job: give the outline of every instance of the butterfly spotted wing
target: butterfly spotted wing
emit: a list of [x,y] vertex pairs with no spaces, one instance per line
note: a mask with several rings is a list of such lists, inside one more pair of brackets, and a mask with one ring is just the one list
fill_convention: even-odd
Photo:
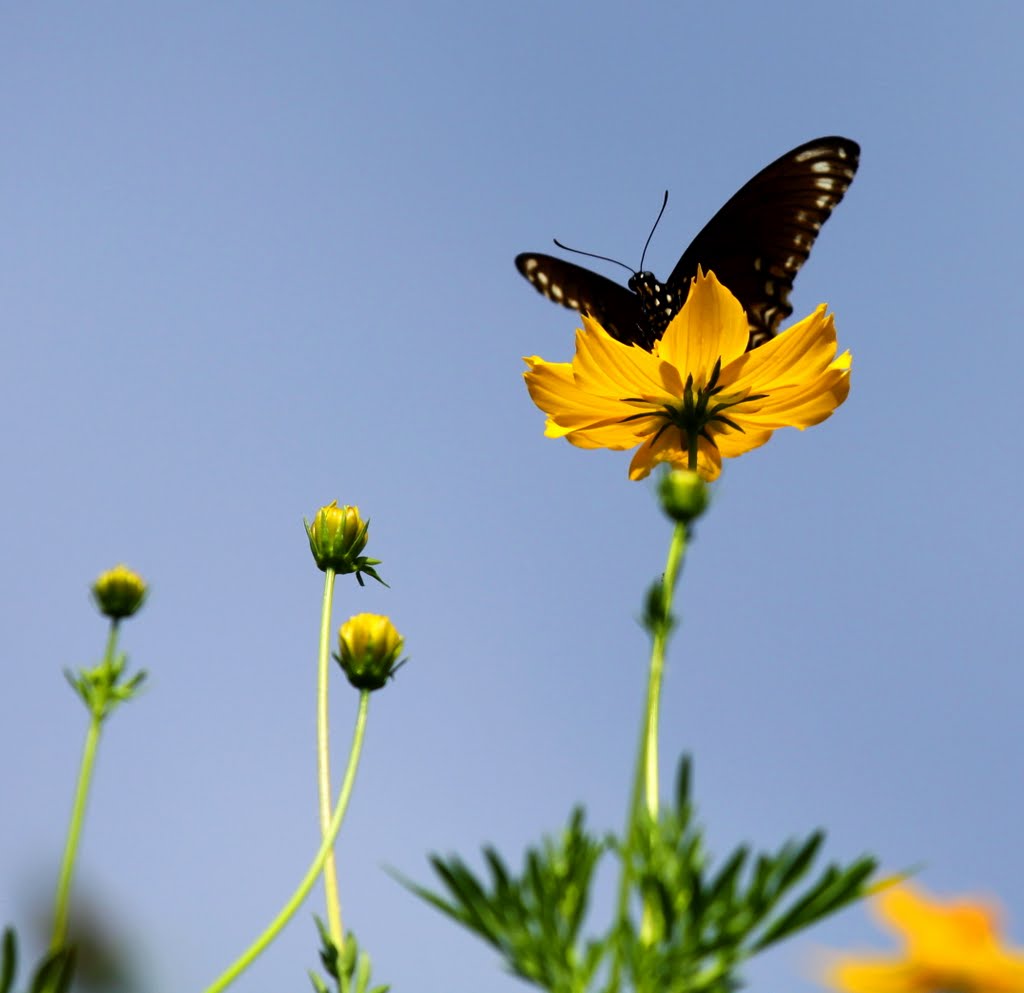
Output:
[[835,136],[816,139],[791,150],[755,175],[711,218],[683,254],[664,285],[648,272],[635,273],[627,288],[585,268],[548,255],[527,253],[516,256],[516,268],[542,293],[551,300],[594,317],[614,338],[650,349],[684,302],[698,267],[711,271],[740,301],[749,318],[751,349],[774,336],[783,320],[793,312],[788,298],[796,274],[808,257],[819,231],[852,182],[859,160],[859,145],[850,139]]

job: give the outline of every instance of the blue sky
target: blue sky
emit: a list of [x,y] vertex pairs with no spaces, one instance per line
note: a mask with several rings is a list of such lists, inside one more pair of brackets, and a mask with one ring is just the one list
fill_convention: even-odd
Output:
[[[824,824],[833,858],[873,851],[893,870],[922,864],[921,882],[940,893],[989,892],[1003,900],[1016,941],[1024,942],[1021,669],[1020,261],[1024,15],[1017,4],[547,4],[521,3],[12,5],[0,12],[0,113],[7,139],[0,169],[0,392],[5,468],[1,604],[0,919],[23,922],[51,889],[86,719],[59,671],[95,660],[105,635],[86,592],[99,571],[124,560],[152,581],[151,603],[125,630],[124,647],[152,676],[144,698],[116,715],[103,740],[80,863],[82,888],[138,950],[151,992],[199,990],[268,922],[316,849],[313,668],[321,579],[310,559],[300,520],[331,499],[358,504],[372,519],[372,548],[392,589],[339,586],[338,621],[361,609],[390,613],[406,636],[411,663],[373,703],[365,760],[339,850],[347,917],[396,991],[518,990],[491,953],[397,887],[382,865],[426,880],[428,851],[473,853],[490,841],[511,858],[583,801],[598,828],[620,825],[643,691],[645,643],[634,619],[669,539],[647,486],[626,480],[627,457],[549,441],[521,383],[522,355],[569,358],[575,317],[541,299],[513,270],[514,254],[563,241],[635,262],[666,187],[672,195],[646,261],[664,277],[694,233],[743,182],[782,152],[817,135],[841,133],[862,143],[861,171],[795,284],[796,314],[828,301],[855,362],[850,400],[825,426],[780,434],[765,448],[727,466],[687,563],[664,698],[663,754],[694,753],[701,815],[719,851],[745,838],[766,846]],[[857,909],[755,963],[751,988],[812,991],[805,964],[813,948],[882,942]],[[316,898],[236,989],[303,989],[315,960]],[[339,681],[332,698],[340,756],[356,701]]]

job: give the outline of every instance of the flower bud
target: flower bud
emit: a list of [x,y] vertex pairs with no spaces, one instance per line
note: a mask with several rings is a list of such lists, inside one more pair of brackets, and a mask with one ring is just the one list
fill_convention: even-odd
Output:
[[335,656],[351,684],[360,689],[374,690],[382,687],[397,668],[404,641],[387,616],[363,613],[353,616],[339,628],[339,652]]
[[317,511],[312,524],[304,522],[312,553],[319,568],[325,571],[329,568],[340,574],[355,572],[359,569],[359,557],[368,540],[368,521],[363,523],[357,506],[338,507],[336,500]]
[[700,517],[709,503],[709,494],[707,485],[696,471],[673,469],[663,475],[659,483],[658,491],[663,510],[669,517],[678,522],[688,524]]
[[114,620],[130,617],[140,609],[149,590],[141,576],[129,569],[122,563],[101,574],[92,586],[93,598],[101,613]]

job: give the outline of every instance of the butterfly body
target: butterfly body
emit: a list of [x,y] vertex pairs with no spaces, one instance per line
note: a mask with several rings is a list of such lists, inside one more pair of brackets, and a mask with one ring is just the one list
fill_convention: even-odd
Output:
[[[641,271],[634,274],[628,281],[628,287],[638,298],[643,318],[637,325],[641,330],[646,329],[645,341],[637,341],[649,350],[655,341],[661,337],[670,322],[685,301],[686,292],[681,296],[669,286],[659,282],[651,271]],[[684,290],[688,291],[688,283]]]
[[859,160],[859,146],[850,139],[834,136],[808,142],[783,155],[752,178],[714,215],[684,252],[664,284],[648,271],[633,273],[627,288],[583,267],[549,255],[526,253],[516,256],[516,268],[546,297],[565,306],[591,315],[616,339],[650,350],[686,300],[691,281],[699,268],[714,271],[721,282],[738,298],[749,318],[751,349],[773,337],[782,322],[792,311],[788,298],[797,271],[806,260],[821,227],[852,182]]

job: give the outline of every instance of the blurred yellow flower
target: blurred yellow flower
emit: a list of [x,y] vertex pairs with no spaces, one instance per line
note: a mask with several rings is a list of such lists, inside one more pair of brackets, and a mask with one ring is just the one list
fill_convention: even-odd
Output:
[[802,429],[825,420],[849,393],[850,352],[838,354],[833,318],[823,306],[767,343],[747,352],[749,326],[740,303],[710,272],[696,276],[684,305],[651,351],[612,339],[596,321],[586,316],[576,338],[576,353],[572,363],[552,363],[535,356],[524,359],[530,368],[524,375],[532,399],[547,416],[545,435],[565,438],[577,447],[627,450],[640,445],[629,468],[630,479],[645,478],[659,462],[681,469],[693,468],[707,481],[719,476],[722,457],[735,457],[766,443],[775,429],[790,426]]
[[935,900],[906,885],[883,891],[872,903],[878,917],[887,926],[901,935],[906,946],[901,957],[859,956],[839,956],[832,961],[824,977],[828,984],[845,993],[1024,993],[1024,949],[1007,948],[1001,944],[996,909],[982,902],[966,899],[944,902]]
[[92,587],[93,599],[101,613],[114,620],[120,620],[131,616],[139,610],[145,600],[148,590],[147,585],[141,576],[123,564],[119,564],[98,576]]

